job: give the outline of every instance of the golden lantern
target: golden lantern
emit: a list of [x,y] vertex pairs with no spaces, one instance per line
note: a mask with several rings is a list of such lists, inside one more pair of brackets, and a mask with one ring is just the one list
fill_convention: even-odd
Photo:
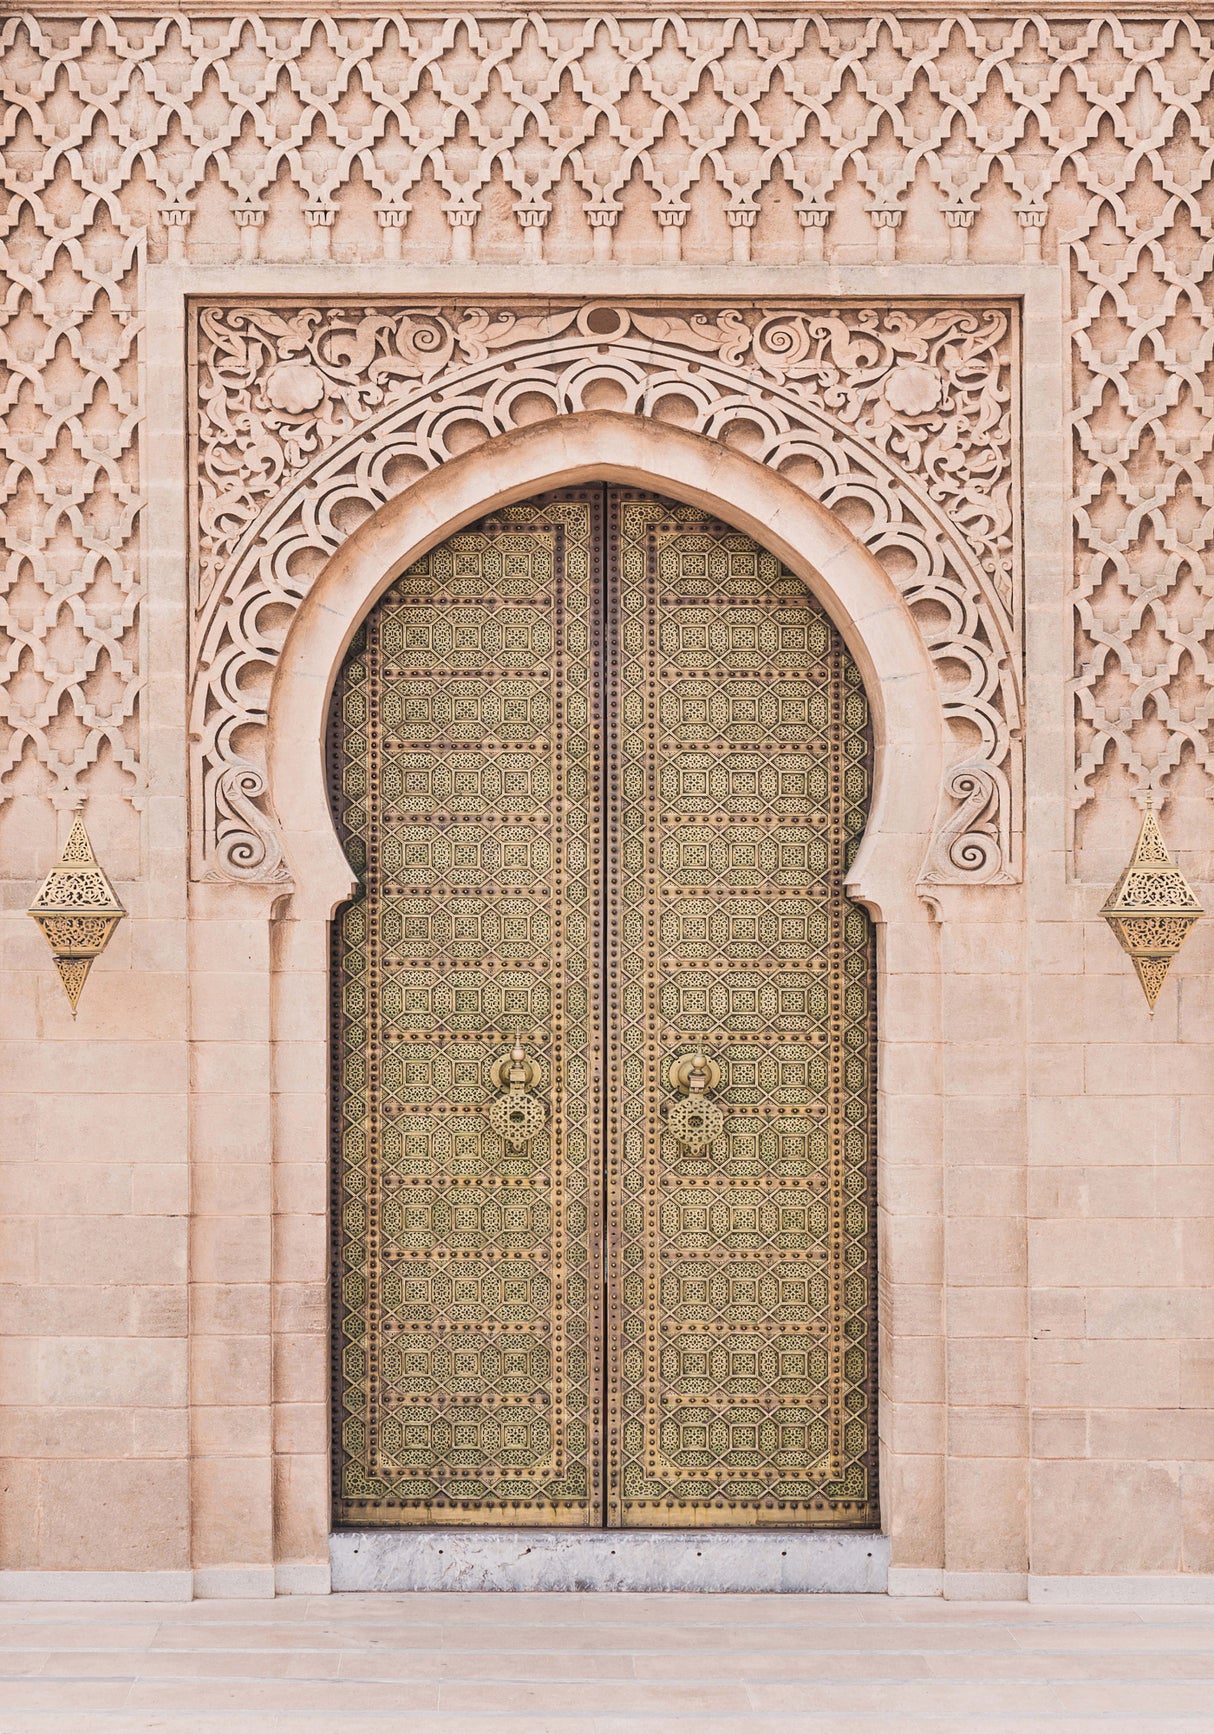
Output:
[[1153,811],[1147,807],[1133,854],[1101,912],[1132,962],[1152,1014],[1173,961],[1203,910],[1190,886],[1169,855]]
[[102,953],[125,912],[95,855],[81,815],[76,814],[65,850],[44,881],[28,911],[41,930],[51,950],[56,967],[75,1017],[80,994],[95,958]]

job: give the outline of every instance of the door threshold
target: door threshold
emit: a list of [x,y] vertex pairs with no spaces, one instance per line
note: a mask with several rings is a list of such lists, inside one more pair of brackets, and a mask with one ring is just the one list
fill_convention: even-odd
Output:
[[558,1592],[847,1593],[886,1593],[890,1541],[876,1532],[811,1530],[623,1530],[415,1528],[340,1531],[329,1537],[333,1592],[502,1591]]

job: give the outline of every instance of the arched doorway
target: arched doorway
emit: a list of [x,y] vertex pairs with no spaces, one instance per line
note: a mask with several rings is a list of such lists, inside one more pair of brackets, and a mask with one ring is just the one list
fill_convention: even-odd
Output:
[[572,488],[506,507],[449,537],[402,574],[373,608],[345,660],[334,698],[329,742],[334,815],[362,889],[333,925],[336,1516],[344,1523],[589,1526],[861,1525],[877,1523],[873,1233],[875,1037],[872,927],[842,885],[865,822],[873,774],[865,688],[841,637],[795,575],[750,538],[703,513],[620,484]]

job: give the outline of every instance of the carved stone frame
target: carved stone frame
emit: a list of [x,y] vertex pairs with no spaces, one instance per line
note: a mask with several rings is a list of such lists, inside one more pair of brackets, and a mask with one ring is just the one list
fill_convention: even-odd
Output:
[[[592,475],[613,476],[707,504],[760,538],[811,580],[857,655],[873,700],[882,753],[873,820],[851,882],[878,922],[882,1027],[879,1093],[880,1414],[883,1526],[891,1541],[890,1586],[911,1594],[940,1589],[951,1556],[962,1579],[978,1570],[969,1534],[950,1545],[948,1406],[942,1358],[921,1353],[946,1331],[947,1231],[940,1209],[948,1099],[959,1083],[939,1039],[960,983],[947,936],[990,920],[1018,920],[1026,892],[1016,885],[920,885],[944,764],[942,712],[928,654],[890,580],[851,538],[839,536],[803,493],[745,457],[669,428],[647,432],[612,415],[546,425],[435,471],[413,495],[407,535],[401,498],[374,515],[330,559],[290,627],[271,691],[267,767],[292,882],[195,881],[189,887],[193,1076],[190,1161],[206,1163],[235,1140],[261,1184],[223,1218],[191,1216],[191,1282],[243,1282],[258,1299],[234,1328],[269,1370],[257,1391],[232,1396],[248,1432],[229,1437],[197,1422],[217,1400],[202,1322],[192,1327],[191,1358],[209,1373],[192,1398],[193,1526],[196,1594],[271,1594],[329,1585],[327,973],[329,917],[351,882],[327,812],[321,743],[329,691],[358,619],[404,563],[498,502]],[[1045,482],[1024,503],[1024,557],[1035,684],[1047,696],[1027,743],[1030,785],[1045,789],[1045,847],[1063,863],[1065,811],[1055,798],[1067,752],[1061,551],[1066,545],[1060,274],[1052,267],[899,267],[897,277],[868,267],[746,271],[747,293],[868,298],[924,296],[1021,301],[1025,389],[1023,437]],[[188,296],[484,297],[510,273],[327,266],[237,270],[150,270],[149,432],[161,451],[147,521],[157,654],[153,677],[187,705],[188,516],[186,486],[186,314]],[[681,267],[627,273],[629,294],[739,298],[737,270]],[[544,270],[542,292],[604,298],[603,272]],[[207,1467],[220,1454],[245,1491],[239,1527],[221,1490],[232,1483]],[[179,722],[163,722],[159,756],[183,754]],[[159,824],[160,847],[187,849],[188,831]],[[1000,1594],[1024,1593],[998,1572]]]
[[272,882],[290,879],[266,782],[263,740],[267,692],[283,638],[319,567],[364,517],[416,489],[417,479],[461,452],[536,422],[605,407],[690,429],[790,477],[887,565],[930,652],[951,743],[921,877],[926,885],[1016,882],[1020,878],[1022,707],[1018,316],[1008,301],[882,299],[864,303],[736,298],[732,305],[629,297],[275,303],[245,299],[199,304],[190,325],[194,675],[191,770],[195,877]]

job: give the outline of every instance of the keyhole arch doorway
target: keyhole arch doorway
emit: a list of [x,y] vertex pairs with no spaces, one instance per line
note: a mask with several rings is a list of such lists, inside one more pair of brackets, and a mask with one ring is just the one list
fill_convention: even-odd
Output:
[[[912,888],[930,828],[940,753],[941,725],[929,671],[904,608],[872,559],[798,491],[746,460],[697,438],[661,430],[662,464],[654,463],[645,424],[620,429],[628,417],[580,416],[584,471],[638,476],[642,486],[720,509],[730,482],[727,529],[763,514],[766,529],[761,548],[777,543],[786,566],[808,582],[813,595],[847,620],[847,639],[859,643],[871,673],[863,682],[873,697],[876,784],[864,849],[851,875],[851,890],[885,919],[925,918]],[[491,499],[516,499],[540,483],[578,478],[567,427],[554,454],[549,441],[514,435],[449,467],[442,489],[415,488],[416,500],[394,502],[341,549],[306,603],[286,645],[271,708],[271,771],[274,800],[293,871],[288,948],[302,959],[320,925],[349,886],[349,867],[335,859],[328,811],[319,812],[315,780],[308,788],[301,762],[320,746],[328,694],[360,618],[424,546],[432,547]],[[745,1522],[815,1521],[777,1500],[773,1516],[752,1511]],[[644,1521],[683,1521],[654,1510],[649,1510]],[[495,1521],[519,1521],[518,1503]],[[396,559],[384,560],[387,537],[395,539]],[[435,527],[442,507],[453,508],[441,529]],[[465,1509],[454,1521],[485,1521]],[[816,555],[831,578],[807,559],[807,551]],[[345,1521],[360,1521],[355,1512],[338,1511]],[[834,1521],[857,1521],[855,1511]],[[564,460],[554,475],[553,456]]]
[[361,889],[333,924],[334,1500],[340,1520],[357,1525],[870,1526],[876,1523],[876,953],[869,916],[844,889],[872,797],[873,743],[868,703],[856,661],[800,579],[757,542],[697,507],[600,482],[507,504],[448,537],[397,577],[359,628],[336,684],[328,742],[334,818]]

